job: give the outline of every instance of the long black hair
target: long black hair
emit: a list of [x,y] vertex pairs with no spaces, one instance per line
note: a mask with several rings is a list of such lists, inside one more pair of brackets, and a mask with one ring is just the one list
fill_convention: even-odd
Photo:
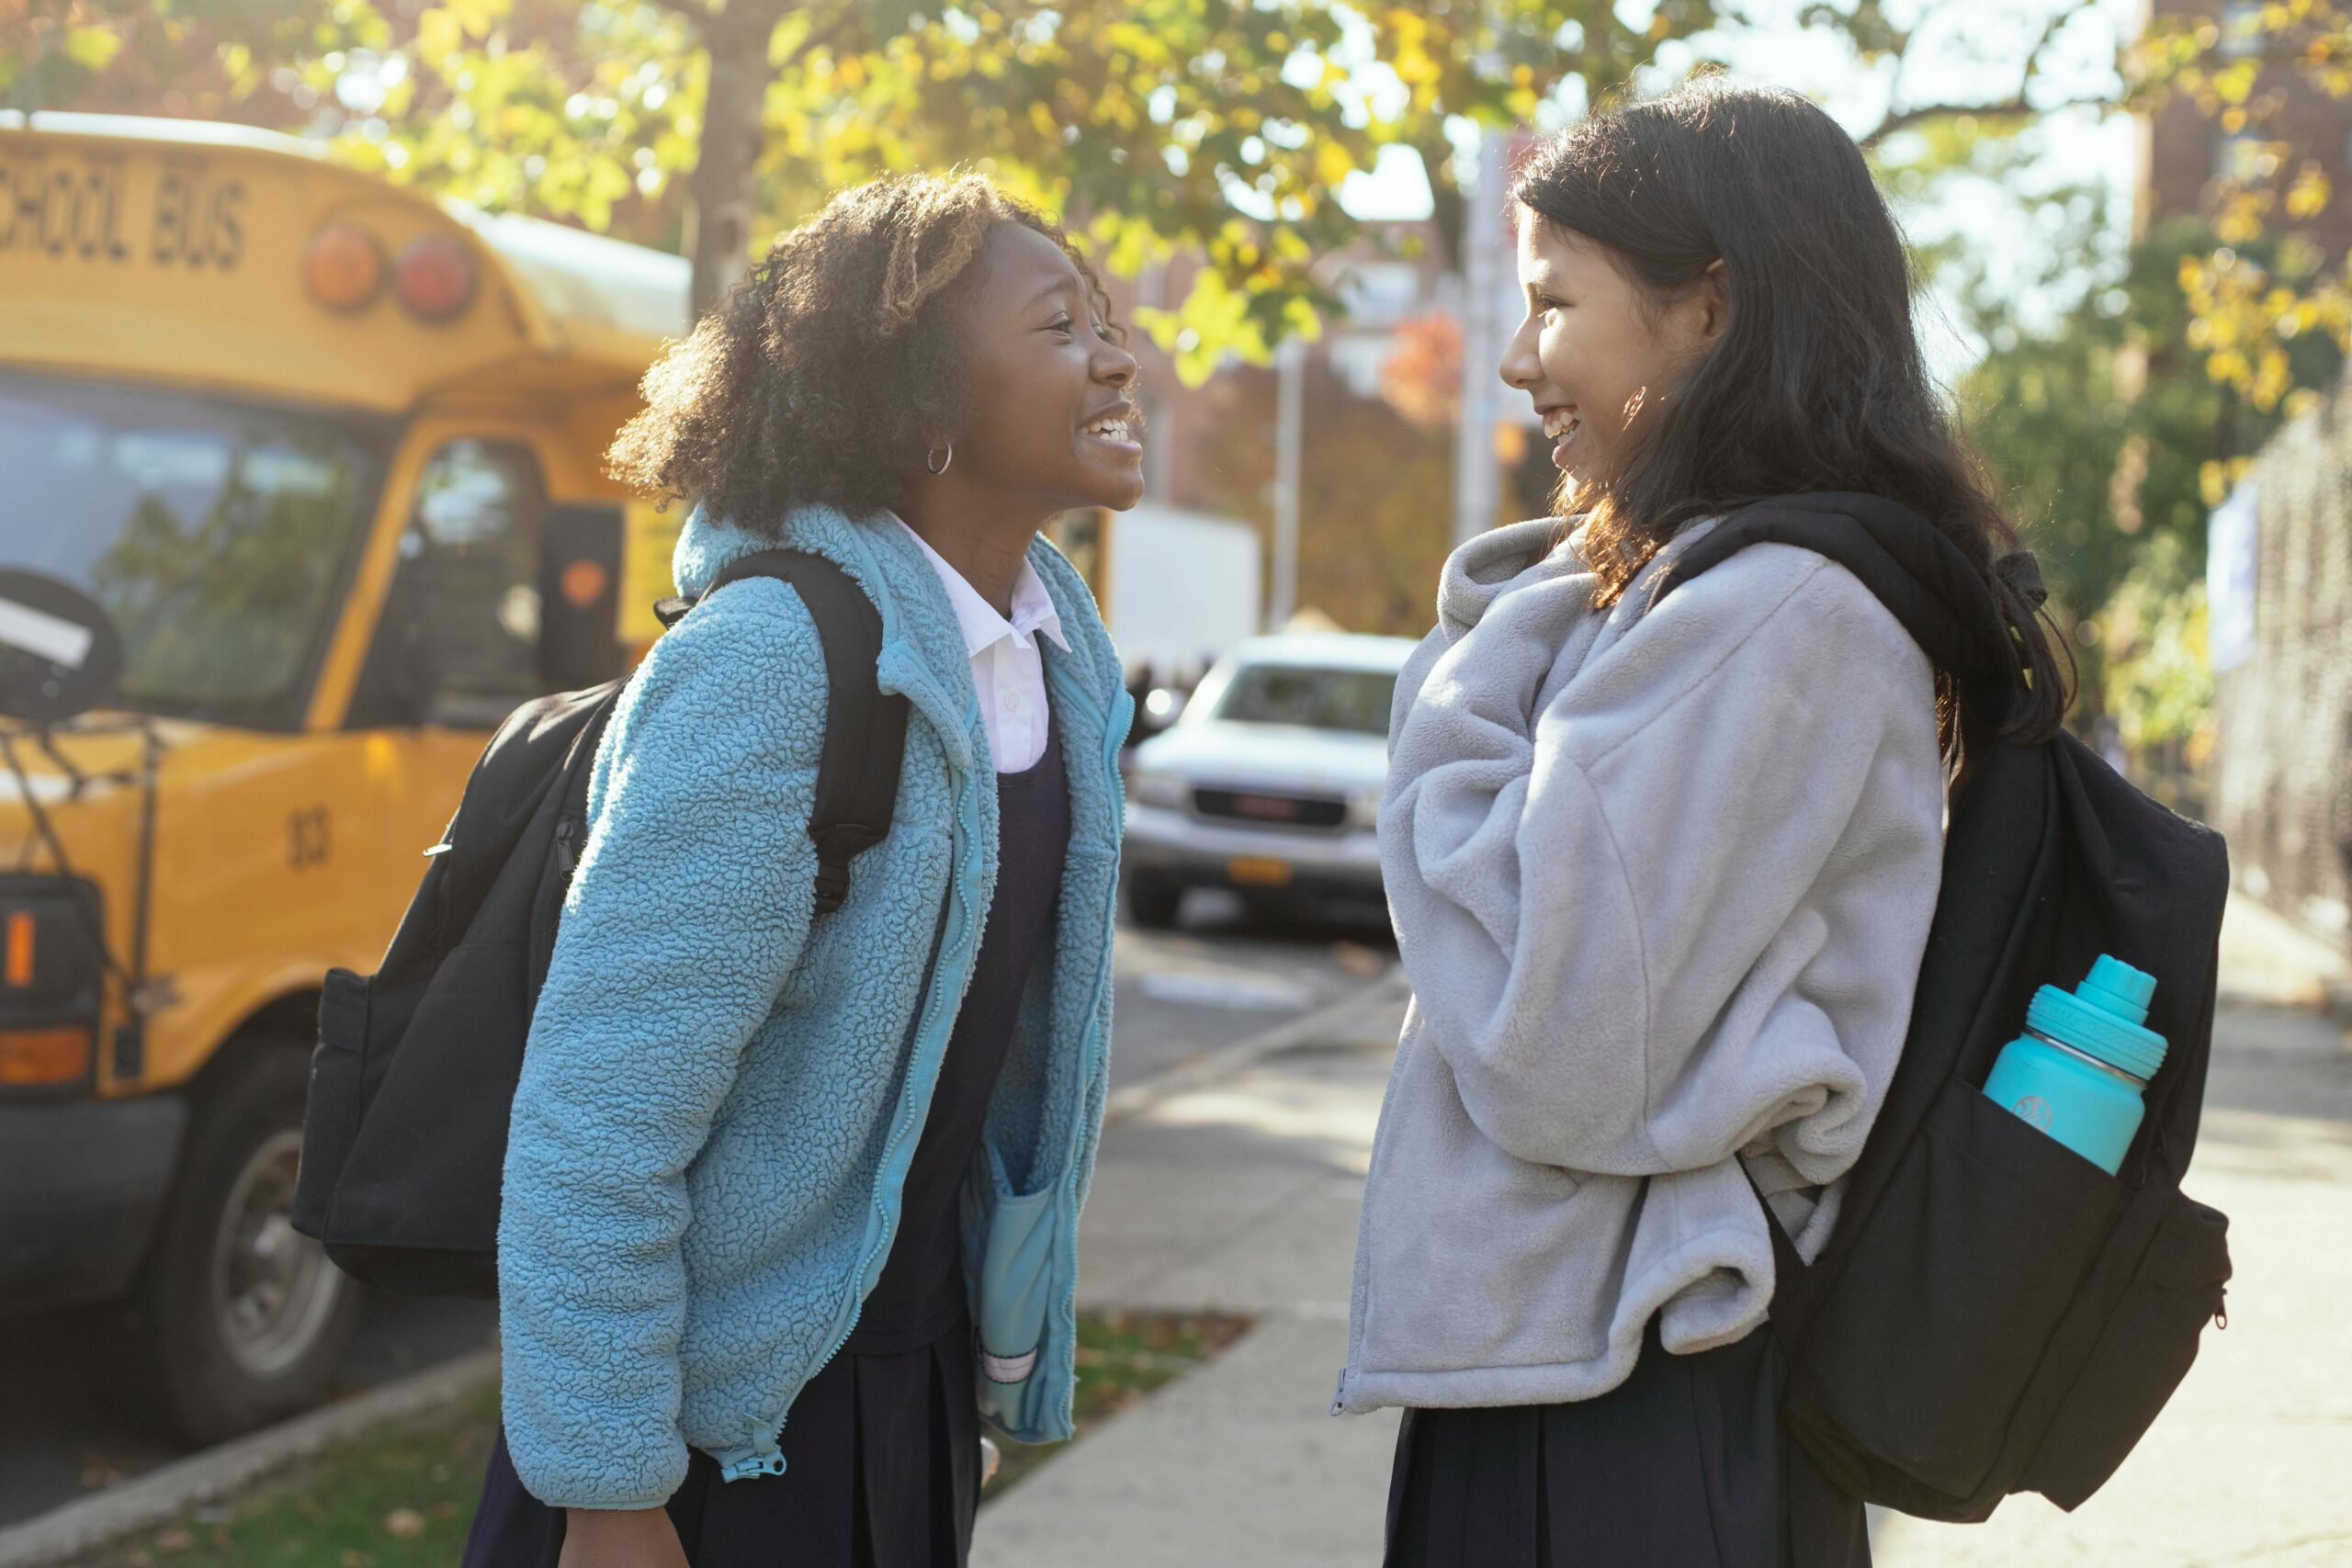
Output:
[[[1611,603],[1684,524],[1765,497],[1814,491],[1862,491],[1900,502],[1930,521],[1977,565],[2011,629],[2031,688],[2001,726],[2003,737],[2029,743],[2056,733],[2069,698],[2058,658],[2041,624],[2031,574],[2018,570],[2018,535],[1984,486],[1922,361],[1912,316],[1913,279],[1905,244],[1855,141],[1822,110],[1797,94],[1712,76],[1656,98],[1608,107],[1546,142],[1532,155],[1509,194],[1539,220],[1598,243],[1651,309],[1688,296],[1715,262],[1723,262],[1727,309],[1721,333],[1680,383],[1634,419],[1619,463],[1577,495],[1586,513],[1585,552]],[[1960,738],[1962,716],[1948,680],[1939,676],[1939,716],[1948,749]]]

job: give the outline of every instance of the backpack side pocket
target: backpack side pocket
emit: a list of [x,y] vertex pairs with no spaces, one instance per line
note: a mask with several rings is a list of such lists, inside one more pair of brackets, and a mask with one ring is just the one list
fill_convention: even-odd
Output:
[[324,1243],[334,1193],[356,1137],[363,1100],[363,1077],[371,989],[369,979],[346,968],[330,968],[322,983],[317,1032],[305,1105],[301,1147],[290,1222],[296,1232]]
[[2106,1247],[2126,1195],[2121,1182],[1996,1104],[1973,1084],[1955,1078],[1941,1091],[1850,1247],[1792,1357],[1789,1417],[1799,1437],[1851,1491],[1928,1517],[1969,1519],[1990,1511],[1976,1496],[2001,1456],[2010,1423],[2081,1283]]
[[2232,1272],[2226,1239],[2227,1216],[2182,1194],[2175,1194],[2171,1206],[2026,1469],[2022,1484],[2071,1511],[2106,1482],[2154,1420],[2195,1360],[2200,1333],[2208,1322],[2224,1321],[2225,1285]]

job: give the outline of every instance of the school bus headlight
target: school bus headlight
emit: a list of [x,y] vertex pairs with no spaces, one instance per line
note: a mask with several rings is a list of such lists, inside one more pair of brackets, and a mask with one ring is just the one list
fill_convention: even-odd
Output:
[[382,249],[373,233],[356,222],[337,221],[322,228],[311,239],[302,254],[302,273],[305,288],[317,302],[334,310],[353,310],[368,303],[380,288],[385,269]]
[[0,1086],[32,1086],[71,1083],[83,1079],[89,1072],[93,1044],[93,1031],[85,1025],[0,1030]]
[[417,237],[402,246],[393,263],[393,292],[409,313],[427,321],[446,321],[463,311],[472,299],[476,280],[472,258],[460,242],[447,235],[428,234]]

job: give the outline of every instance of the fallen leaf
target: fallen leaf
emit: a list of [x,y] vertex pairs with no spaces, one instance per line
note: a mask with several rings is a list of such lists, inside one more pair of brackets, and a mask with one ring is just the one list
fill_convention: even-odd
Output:
[[380,1528],[387,1533],[400,1540],[413,1539],[425,1531],[427,1524],[424,1515],[413,1507],[402,1506],[394,1509],[383,1517]]
[[159,1531],[153,1539],[153,1544],[158,1551],[169,1553],[187,1551],[196,1545],[194,1535],[184,1527],[175,1525]]

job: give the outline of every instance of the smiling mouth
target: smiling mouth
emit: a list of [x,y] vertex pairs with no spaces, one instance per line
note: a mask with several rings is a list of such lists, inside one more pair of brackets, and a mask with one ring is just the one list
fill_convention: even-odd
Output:
[[1543,410],[1543,427],[1546,436],[1554,440],[1555,444],[1550,455],[1552,463],[1564,470],[1568,467],[1570,450],[1581,427],[1581,422],[1574,411],[1574,405],[1562,405]]
[[1093,421],[1081,428],[1081,434],[1116,446],[1140,451],[1141,445],[1135,435],[1131,420],[1124,416],[1111,416]]

